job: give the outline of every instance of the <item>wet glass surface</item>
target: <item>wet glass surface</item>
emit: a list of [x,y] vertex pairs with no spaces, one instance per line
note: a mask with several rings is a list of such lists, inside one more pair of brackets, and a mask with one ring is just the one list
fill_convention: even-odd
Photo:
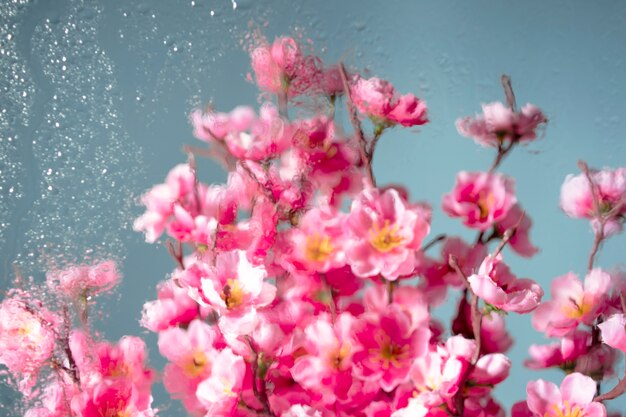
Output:
[[[257,90],[246,78],[248,59],[245,49],[251,31],[260,30],[269,38],[282,34],[299,34],[313,40],[315,49],[330,62],[340,60],[392,81],[400,91],[413,92],[427,101],[431,123],[417,131],[394,131],[381,141],[374,167],[380,183],[402,182],[408,185],[414,199],[429,201],[435,207],[433,233],[463,233],[457,220],[448,219],[439,208],[442,194],[451,189],[457,170],[486,170],[493,155],[457,134],[453,123],[458,117],[479,112],[481,103],[503,99],[498,76],[510,73],[519,103],[533,102],[547,112],[550,122],[541,141],[516,151],[502,166],[502,171],[517,178],[517,195],[534,222],[533,239],[542,252],[531,260],[508,257],[515,273],[538,280],[546,289],[552,278],[572,270],[582,275],[593,238],[586,221],[568,219],[558,208],[559,189],[567,173],[577,173],[576,160],[583,158],[596,167],[626,165],[626,51],[626,4],[619,2],[528,1],[508,4],[493,1],[467,2],[288,1],[219,0],[134,1],[120,0],[4,0],[0,5],[0,262],[2,289],[9,287],[15,268],[40,280],[45,266],[89,258],[113,257],[121,262],[124,279],[118,298],[108,299],[99,326],[111,340],[126,334],[143,334],[149,340],[153,365],[163,368],[153,336],[145,334],[138,324],[142,302],[155,297],[155,286],[174,266],[162,245],[148,245],[130,226],[141,210],[137,198],[152,185],[162,181],[171,166],[186,160],[181,146],[195,143],[188,120],[190,109],[209,102],[224,112],[240,104],[257,104]],[[529,318],[511,315],[508,326],[517,342],[511,353],[515,365],[512,377],[498,390],[498,398],[507,406],[525,397],[525,381],[542,377],[557,380],[557,372],[530,372],[521,366],[529,344],[544,342],[531,328]],[[626,238],[622,235],[607,242],[598,260],[600,265],[609,269],[626,261]],[[202,161],[199,176],[206,181],[224,181],[225,173],[214,162]],[[163,410],[165,416],[184,415],[177,403]],[[10,413],[11,394],[2,390],[4,411]],[[156,388],[156,405],[166,402],[162,388]],[[623,398],[612,405],[626,409]]]

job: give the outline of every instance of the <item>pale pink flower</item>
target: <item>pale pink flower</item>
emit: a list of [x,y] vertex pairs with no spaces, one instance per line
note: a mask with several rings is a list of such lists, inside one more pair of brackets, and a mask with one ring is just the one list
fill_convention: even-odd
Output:
[[163,382],[167,390],[171,393],[173,398],[182,399],[188,411],[192,412],[203,411],[203,407],[196,398],[196,391],[199,383],[210,376],[214,358],[218,352],[214,346],[219,340],[218,330],[198,320],[193,320],[186,331],[180,328],[171,328],[159,333],[158,345],[160,353],[170,361],[164,369]]
[[529,239],[529,232],[532,225],[532,222],[530,218],[522,209],[518,204],[514,204],[504,218],[496,223],[495,228],[500,235],[504,235],[506,230],[514,228],[514,234],[509,238],[508,245],[514,252],[523,257],[531,257],[537,253],[540,250],[532,244]]
[[195,110],[191,115],[191,121],[194,128],[193,134],[199,139],[211,143],[217,141],[222,141],[229,134],[231,130],[239,131],[246,130],[256,117],[255,113],[252,107],[246,106],[237,106],[229,113],[222,113],[210,111],[206,112],[199,110]]
[[474,293],[488,303],[499,309],[509,312],[514,312],[522,314],[527,313],[535,309],[539,304],[543,295],[543,290],[537,283],[529,279],[518,279],[511,273],[507,265],[502,262],[502,255],[498,253],[495,257],[490,255],[485,258],[480,267],[477,273],[468,277],[468,281]]
[[[600,217],[604,218],[606,223],[603,230],[605,237],[617,233],[622,230],[626,212],[626,168],[610,169],[606,168],[600,171],[593,171],[589,174],[594,184],[592,188],[587,178],[585,174],[567,176],[561,188],[560,205],[567,215],[574,218],[585,218],[590,220],[595,233],[600,233]],[[598,207],[596,212],[593,194],[593,188],[595,188]]]
[[536,138],[536,131],[539,126],[544,124],[548,121],[539,108],[531,104],[526,104],[519,112],[515,112],[500,102],[495,102],[487,104],[482,104],[483,115],[479,115],[474,118],[468,117],[457,120],[456,124],[459,134],[464,136],[473,138],[477,144],[487,147],[496,147],[502,145],[505,141],[518,142],[525,142],[530,141]]
[[525,361],[524,365],[531,369],[543,369],[555,366],[562,367],[567,367],[588,352],[588,343],[591,338],[590,332],[577,330],[569,335],[563,337],[560,342],[553,343],[548,345],[538,345],[534,344],[529,347],[529,353],[532,358]]
[[559,387],[552,383],[544,380],[530,381],[527,386],[527,401],[528,407],[534,416],[541,417],[581,416],[592,417],[606,417],[606,410],[603,404],[598,402],[593,401],[596,391],[596,383],[592,378],[578,373],[573,373],[566,376]]
[[602,323],[597,326],[601,329],[602,341],[606,344],[625,353],[626,353],[626,320],[623,314],[616,314],[612,315]]
[[146,302],[143,307],[142,317],[140,322],[142,326],[154,332],[158,332],[174,326],[185,325],[189,323],[199,315],[200,308],[197,302],[188,295],[188,289],[178,285],[171,279],[160,284],[157,288],[157,300]]
[[293,97],[304,93],[312,87],[318,84],[321,72],[321,63],[317,57],[303,55],[300,46],[292,37],[278,37],[271,45],[264,43],[251,50],[251,62],[257,85],[261,90],[278,95],[287,93]]
[[574,273],[569,273],[554,280],[551,288],[552,300],[542,303],[535,311],[532,320],[533,326],[539,331],[545,332],[549,337],[560,337],[566,335],[575,329],[581,323],[588,325],[592,325],[596,318],[603,311],[610,287],[611,279],[609,275],[600,269],[597,268],[588,273],[583,284]]
[[121,277],[113,260],[106,260],[92,265],[75,265],[66,269],[53,271],[48,272],[46,276],[48,285],[52,288],[58,290],[65,295],[72,298],[79,297],[88,297],[109,291],[119,283]]
[[18,297],[11,297],[3,300],[0,306],[0,363],[6,366],[8,370],[19,382],[19,387],[26,395],[30,394],[30,390],[35,384],[40,370],[46,363],[53,353],[56,346],[56,332],[58,324],[58,319],[45,309],[41,308],[34,309],[30,304]]
[[494,174],[482,172],[469,172],[461,171],[457,176],[454,189],[443,197],[443,209],[449,216],[462,218],[464,224],[468,227],[485,231],[505,217],[516,202],[513,180],[501,174]]
[[226,348],[213,357],[213,364],[210,377],[199,384],[197,388],[196,395],[201,404],[206,408],[208,415],[215,416],[230,416],[234,407],[236,407],[243,382],[246,369],[244,361],[241,357],[236,355],[228,348]]
[[281,417],[323,417],[321,412],[310,407],[306,405],[297,404],[294,405],[288,410],[281,415]]
[[330,404],[342,398],[344,399],[352,383],[352,358],[355,352],[361,349],[354,335],[359,322],[350,313],[342,313],[337,318],[334,324],[330,322],[330,317],[324,315],[318,316],[317,320],[306,327],[303,347],[307,353],[297,358],[291,370],[294,379],[304,387],[319,392],[322,396],[322,403]]
[[471,362],[472,357],[476,349],[476,343],[457,334],[446,341],[445,345],[439,345],[425,355],[416,359],[411,366],[410,376],[416,390],[414,397],[418,398],[422,403],[430,407],[438,406],[452,400],[458,391],[464,375]]
[[265,267],[254,265],[247,260],[245,252],[237,250],[229,252],[221,252],[216,256],[215,266],[205,266],[206,274],[199,278],[199,288],[196,283],[188,281],[193,291],[197,291],[199,296],[197,301],[216,310],[220,314],[219,324],[220,330],[225,333],[247,334],[253,331],[257,323],[256,309],[268,306],[273,300],[276,292],[276,287],[263,281],[267,275]]
[[293,133],[289,126],[280,116],[277,109],[272,104],[266,103],[261,107],[258,118],[256,117],[238,125],[233,125],[229,131],[225,138],[225,142],[232,155],[240,159],[248,159],[258,161],[266,160],[275,157],[287,148],[291,143]]
[[360,112],[373,119],[383,122],[387,119],[388,114],[393,110],[395,102],[396,90],[390,82],[376,77],[366,79],[356,76],[350,89],[352,101]]
[[427,327],[420,327],[412,331],[410,319],[396,306],[392,304],[383,314],[372,313],[366,317],[364,327],[357,332],[358,342],[362,345],[363,349],[354,354],[353,361],[358,364],[354,371],[363,379],[376,381],[384,391],[389,392],[409,379],[410,364],[417,358],[427,353],[431,332]]
[[353,202],[347,224],[353,238],[347,250],[348,262],[351,266],[354,273],[361,277],[369,277],[380,275],[389,280],[395,280],[402,275],[411,273],[416,265],[416,254],[420,247],[423,239],[430,232],[430,211],[420,206],[411,206],[403,199],[395,189],[391,188],[382,192],[377,189],[364,189]]
[[156,241],[164,231],[168,221],[174,212],[174,204],[178,203],[186,207],[190,202],[190,198],[195,205],[195,194],[192,192],[195,185],[195,176],[189,165],[183,164],[179,164],[168,173],[165,183],[156,185],[150,190],[142,196],[141,201],[146,207],[147,211],[142,215],[136,219],[133,225],[133,230],[145,232],[147,242],[152,243]]
[[71,415],[70,402],[73,397],[79,395],[78,387],[72,381],[66,381],[61,378],[54,380],[44,389],[40,406],[28,409],[23,417],[64,417]]

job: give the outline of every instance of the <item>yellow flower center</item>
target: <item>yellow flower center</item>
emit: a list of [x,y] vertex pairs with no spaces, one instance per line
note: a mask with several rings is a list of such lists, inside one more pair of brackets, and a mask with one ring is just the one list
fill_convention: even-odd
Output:
[[400,368],[404,366],[400,361],[409,357],[409,345],[404,345],[400,346],[392,342],[387,334],[380,330],[373,336],[380,347],[377,349],[370,349],[369,351],[372,355],[372,360],[381,364],[382,368],[386,370],[391,364],[396,368]]
[[587,314],[593,309],[593,303],[589,301],[585,301],[585,297],[583,295],[582,299],[578,300],[571,298],[569,299],[570,303],[565,304],[561,309],[562,313],[567,317],[571,319],[580,319]]
[[310,261],[317,262],[325,262],[332,253],[334,248],[329,237],[325,235],[323,236],[317,233],[312,234],[314,235],[309,235],[306,240],[305,255],[306,259]]
[[351,344],[348,342],[346,342],[341,345],[341,347],[335,351],[330,355],[331,365],[336,369],[341,369],[343,361],[350,355],[351,351]]
[[480,219],[483,220],[487,218],[489,214],[489,208],[495,203],[495,199],[494,195],[490,193],[485,196],[482,192],[479,196],[477,203],[476,203],[480,211]]
[[549,409],[544,415],[544,417],[585,417],[586,413],[577,405],[571,406],[568,401],[564,401],[562,405],[554,404]]
[[224,301],[228,309],[234,309],[243,304],[245,294],[238,280],[232,279],[228,279],[226,284],[223,288],[221,296],[222,300]]
[[404,239],[398,233],[398,224],[396,223],[392,226],[390,226],[390,221],[385,219],[384,226],[381,228],[377,222],[374,223],[369,231],[370,235],[370,242],[373,247],[380,252],[386,253],[401,245]]
[[190,358],[190,359],[183,367],[184,372],[190,377],[193,378],[197,377],[202,374],[208,365],[208,359],[205,353],[201,351],[196,351]]

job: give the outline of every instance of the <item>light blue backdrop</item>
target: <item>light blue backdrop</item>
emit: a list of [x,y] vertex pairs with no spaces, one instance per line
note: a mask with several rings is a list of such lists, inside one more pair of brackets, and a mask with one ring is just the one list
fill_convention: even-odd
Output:
[[[221,110],[256,102],[256,89],[244,80],[249,60],[240,44],[252,20],[269,37],[303,32],[330,63],[338,59],[392,81],[401,92],[413,92],[427,101],[432,122],[417,132],[395,130],[382,139],[374,166],[380,184],[400,181],[408,185],[414,199],[430,201],[435,208],[433,233],[464,233],[458,221],[446,218],[439,209],[441,195],[451,189],[457,170],[486,170],[494,155],[455,133],[454,119],[480,111],[480,103],[503,99],[498,76],[510,73],[519,104],[536,103],[551,119],[543,139],[516,152],[504,162],[501,170],[517,178],[517,196],[535,222],[532,239],[543,251],[530,261],[507,257],[516,274],[537,279],[547,289],[551,278],[572,271],[583,274],[592,238],[587,222],[568,219],[558,208],[559,189],[566,174],[577,172],[576,161],[582,157],[595,167],[626,165],[626,23],[626,3],[619,1],[590,2],[580,1],[310,1],[198,0],[154,1],[4,0],[0,6],[0,262],[4,289],[11,284],[13,261],[23,271],[41,278],[41,264],[82,258],[88,249],[93,257],[113,256],[121,260],[125,279],[118,297],[106,301],[100,328],[113,340],[125,334],[144,334],[138,325],[141,303],[154,297],[154,287],[174,266],[162,246],[146,244],[129,226],[140,210],[135,204],[140,194],[163,179],[170,167],[185,160],[181,145],[195,142],[186,116],[194,106],[211,101]],[[509,327],[517,343],[510,353],[516,364],[511,377],[498,391],[498,398],[507,406],[525,397],[525,383],[532,378],[559,378],[558,372],[533,373],[520,367],[530,343],[541,343],[543,338],[531,329],[528,317],[510,316]],[[609,269],[626,260],[626,239],[622,236],[607,242],[597,262]],[[222,181],[225,175],[216,164],[208,162],[199,167],[205,181]],[[152,335],[147,335],[154,365],[163,367]],[[10,413],[12,397],[4,389],[0,413]],[[183,415],[180,407],[175,405],[162,411],[165,416]],[[626,408],[625,398],[611,403],[615,409]],[[164,403],[163,389],[157,388],[156,404]]]

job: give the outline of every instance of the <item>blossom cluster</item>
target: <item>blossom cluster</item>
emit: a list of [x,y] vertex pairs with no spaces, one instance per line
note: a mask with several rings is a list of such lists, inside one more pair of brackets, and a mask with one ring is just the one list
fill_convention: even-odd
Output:
[[[432,205],[412,198],[406,188],[398,185],[378,186],[372,166],[377,142],[396,128],[422,126],[429,123],[427,105],[412,93],[400,94],[389,81],[362,75],[340,63],[328,66],[294,38],[282,37],[273,41],[259,40],[250,50],[253,71],[249,77],[261,90],[259,110],[243,105],[222,113],[209,107],[191,112],[194,135],[208,147],[190,147],[188,163],[178,165],[141,198],[146,210],[133,224],[152,244],[163,237],[176,266],[157,290],[157,298],[144,304],[141,325],[157,334],[159,351],[168,361],[161,376],[165,388],[193,416],[348,417],[502,417],[506,412],[494,397],[494,389],[509,376],[512,339],[504,324],[507,313],[532,314],[534,328],[560,341],[548,346],[531,346],[528,368],[558,367],[568,373],[559,387],[543,379],[527,384],[526,398],[511,409],[512,416],[606,417],[605,402],[625,392],[626,383],[598,396],[598,384],[610,376],[619,351],[626,353],[626,275],[607,272],[595,265],[595,256],[604,240],[621,231],[626,213],[626,169],[594,171],[581,163],[582,175],[565,179],[560,205],[568,216],[590,219],[595,238],[584,283],[572,272],[553,280],[551,300],[542,302],[545,292],[532,278],[518,277],[505,262],[504,253],[531,258],[540,250],[530,241],[531,220],[516,196],[514,179],[496,171],[510,151],[535,140],[548,119],[538,107],[528,103],[518,111],[508,78],[503,78],[507,103],[484,104],[482,115],[457,120],[458,133],[497,151],[491,168],[478,172],[459,171],[453,188],[442,197],[442,211],[476,233],[473,243],[449,234],[431,237]],[[92,265],[75,265],[48,273],[48,289],[58,295],[63,308],[53,311],[15,292],[1,304],[0,361],[24,387],[45,386],[43,397],[26,413],[30,417],[152,416],[150,389],[155,374],[145,365],[146,347],[140,339],[128,336],[115,345],[100,340],[89,331],[87,311],[93,297],[114,287],[120,277],[111,261]],[[214,157],[229,170],[225,184],[204,184],[197,178],[198,157]],[[449,327],[432,317],[432,308],[442,304],[448,293],[458,294],[458,310]],[[335,107],[343,103],[352,129],[346,130]],[[66,306],[72,305],[82,325],[74,329]],[[46,366],[56,372],[40,376]]]

